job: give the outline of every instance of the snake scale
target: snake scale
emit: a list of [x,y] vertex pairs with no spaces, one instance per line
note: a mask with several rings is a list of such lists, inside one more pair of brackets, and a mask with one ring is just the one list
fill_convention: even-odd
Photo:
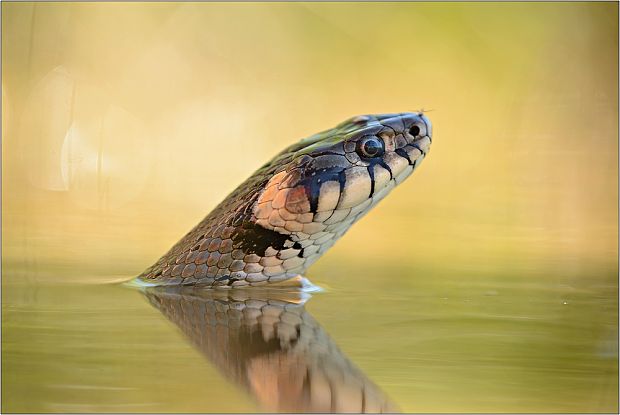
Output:
[[422,112],[357,116],[345,121],[333,128],[311,136],[288,147],[260,168],[230,194],[209,214],[153,265],[136,278],[139,283],[145,285],[195,285],[226,288],[259,285],[286,280],[301,274],[324,253],[358,220],[416,169],[428,153],[431,143],[431,123]]

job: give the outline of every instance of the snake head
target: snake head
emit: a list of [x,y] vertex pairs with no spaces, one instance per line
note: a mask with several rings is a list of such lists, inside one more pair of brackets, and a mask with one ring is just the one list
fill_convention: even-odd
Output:
[[158,285],[200,285],[214,287],[233,287],[263,284],[285,280],[301,273],[321,255],[360,218],[417,168],[428,152],[431,142],[431,123],[421,112],[379,115],[365,115],[352,118],[331,129],[307,138],[289,147],[263,166],[229,195],[208,215],[152,266],[143,272],[137,279],[139,284]]
[[264,167],[277,166],[254,205],[253,212],[256,223],[264,228],[287,235],[310,255],[303,265],[304,269],[326,250],[360,218],[382,199],[397,185],[407,178],[426,156],[430,148],[432,132],[430,120],[423,113],[400,113],[402,114],[365,115],[352,118],[331,129],[307,138],[286,149]]

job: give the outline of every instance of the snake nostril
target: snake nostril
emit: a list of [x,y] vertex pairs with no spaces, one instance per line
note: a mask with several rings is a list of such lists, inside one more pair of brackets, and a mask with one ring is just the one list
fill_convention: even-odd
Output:
[[414,125],[409,129],[409,133],[414,137],[416,137],[418,136],[420,132],[420,128],[416,125]]

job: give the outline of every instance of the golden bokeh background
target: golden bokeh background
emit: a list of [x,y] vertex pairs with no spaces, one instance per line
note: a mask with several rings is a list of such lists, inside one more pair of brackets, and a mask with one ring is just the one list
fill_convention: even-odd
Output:
[[618,109],[616,3],[407,4],[276,3],[196,4],[12,3],[3,5],[3,260],[81,264],[105,263],[121,274],[138,273],[179,238],[246,177],[284,146],[357,114],[427,110],[434,124],[434,147],[423,167],[334,248],[333,256],[407,258],[414,252],[417,261],[447,260],[455,266],[562,267],[569,272],[586,263],[617,265]]
[[[205,411],[203,400],[179,383],[154,386],[148,382],[169,377],[200,385],[208,368],[153,315],[154,310],[134,306],[134,293],[106,288],[38,288],[41,284],[106,282],[129,279],[151,264],[250,174],[285,146],[358,114],[425,110],[433,123],[433,148],[420,168],[345,236],[308,273],[315,282],[339,292],[312,299],[308,306],[348,355],[408,411],[617,411],[618,135],[618,3],[39,3],[2,3],[2,255],[6,337],[3,370],[14,409],[36,412],[144,410]],[[102,344],[97,356],[118,372],[101,383],[126,382],[127,396],[140,402],[168,401],[152,408],[111,406],[105,391],[93,390],[91,403],[58,404],[58,390],[43,386],[72,378],[71,361],[79,368],[97,359],[71,349],[66,339],[44,335],[50,330],[90,336],[87,344]],[[221,399],[211,411],[253,411],[232,386],[220,386]],[[174,365],[137,348],[140,344],[176,347]],[[116,350],[127,330],[115,324],[130,324],[137,339]],[[22,351],[33,348],[35,332],[42,349],[32,356]],[[167,376],[145,363],[159,361]],[[91,327],[91,316],[111,318]],[[116,338],[93,330],[108,327]],[[396,360],[415,352],[416,361]],[[394,291],[412,296],[398,302]],[[122,371],[136,361],[145,367]],[[27,288],[10,290],[13,282]]]

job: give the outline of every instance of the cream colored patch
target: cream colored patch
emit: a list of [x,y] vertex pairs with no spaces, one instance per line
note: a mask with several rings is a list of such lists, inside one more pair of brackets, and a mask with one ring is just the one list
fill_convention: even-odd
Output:
[[340,209],[352,207],[360,203],[369,198],[371,187],[371,180],[367,170],[365,167],[354,167],[346,170],[346,183],[337,207]]
[[317,222],[323,222],[329,218],[332,215],[333,211],[326,211],[324,212],[320,212],[314,215],[314,221]]
[[275,256],[272,256],[268,257],[262,257],[259,263],[265,267],[270,267],[280,265],[283,261]]
[[287,271],[290,271],[294,269],[297,269],[303,266],[305,259],[296,256],[296,257],[289,258],[284,261],[282,265]]
[[249,274],[252,273],[260,273],[263,269],[264,267],[261,265],[257,263],[249,263],[251,264],[246,264],[244,268],[244,271]]
[[384,160],[389,166],[391,170],[394,177],[398,177],[409,165],[407,159],[398,155],[394,153],[390,153],[385,156]]
[[291,232],[296,232],[301,231],[304,229],[304,225],[301,223],[297,221],[293,220],[294,221],[287,221],[284,228]]
[[255,254],[249,254],[244,257],[244,261],[247,263],[258,263],[260,260],[262,258]]
[[250,273],[246,278],[246,280],[252,283],[255,283],[265,281],[269,278],[261,273]]
[[352,209],[339,209],[334,211],[330,218],[324,221],[324,223],[330,225],[330,224],[334,224],[340,222],[348,216],[351,210]]
[[297,220],[301,223],[309,223],[313,221],[314,214],[312,213],[302,213],[304,214],[299,214]]
[[279,255],[278,255],[280,259],[285,260],[289,259],[290,258],[296,257],[300,251],[301,250],[289,248],[284,250],[280,251]]
[[430,149],[431,142],[429,138],[427,137],[425,137],[421,139],[417,141],[416,140],[416,145],[423,151],[426,153],[428,153]]
[[336,207],[338,203],[340,196],[340,184],[335,181],[330,181],[323,184],[320,189],[319,201],[318,205],[317,212],[333,211]]
[[390,174],[388,170],[384,168],[377,164],[373,168],[375,184],[374,191],[377,192],[385,186],[390,180]]
[[312,222],[303,225],[303,232],[311,235],[324,230],[326,226],[323,224],[319,222]]
[[419,149],[415,147],[407,146],[405,149],[409,157],[412,162],[419,158],[422,154],[420,150]]
[[303,232],[297,232],[296,235],[298,241],[302,241],[308,239],[310,235]]
[[282,265],[280,263],[279,265],[267,266],[263,269],[263,274],[269,277],[272,277],[280,275],[285,271]]

